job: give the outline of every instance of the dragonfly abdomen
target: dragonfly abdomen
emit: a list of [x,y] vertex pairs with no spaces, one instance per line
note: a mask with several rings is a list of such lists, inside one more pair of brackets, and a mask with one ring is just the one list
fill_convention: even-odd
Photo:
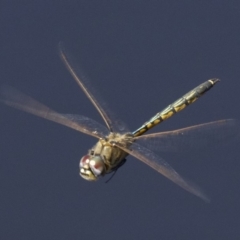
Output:
[[213,87],[216,83],[220,81],[219,79],[210,79],[192,90],[180,98],[160,112],[158,113],[148,121],[140,127],[140,128],[133,132],[134,137],[141,135],[153,127],[160,123],[169,118],[176,113],[182,110],[192,103],[194,102],[205,93]]

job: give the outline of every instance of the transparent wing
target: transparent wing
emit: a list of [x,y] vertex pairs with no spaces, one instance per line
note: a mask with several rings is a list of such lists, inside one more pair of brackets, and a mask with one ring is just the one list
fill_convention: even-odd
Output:
[[169,151],[173,152],[180,151],[187,151],[191,148],[192,149],[199,149],[209,147],[219,146],[218,143],[224,143],[228,144],[240,135],[240,126],[239,121],[232,119],[224,119],[226,120],[221,120],[192,126],[176,130],[143,135],[135,138],[139,143],[144,145],[152,150],[161,151]]
[[92,136],[98,138],[103,138],[110,132],[105,127],[91,119],[80,115],[62,114],[58,113],[48,107],[28,96],[15,89],[8,86],[2,87],[0,92],[1,96],[1,101],[7,105],[21,110],[32,114],[58,123],[66,126],[73,129]]
[[158,156],[148,149],[136,143],[132,143],[132,145],[128,148],[123,147],[120,142],[116,142],[115,145],[122,149],[122,150],[135,157],[149,166],[169,179],[184,189],[201,198],[205,201],[209,201],[209,198],[196,186],[188,181],[184,180],[165,160]]
[[79,68],[74,67],[74,63],[72,60],[66,52],[63,46],[63,43],[60,43],[59,46],[60,55],[64,63],[71,74],[77,83],[81,88],[92,103],[100,114],[109,130],[109,131],[113,132],[126,132],[127,128],[125,124],[119,120],[116,120],[116,119],[113,114],[108,108],[105,102],[99,98],[96,93],[93,95],[90,90],[91,89],[85,78],[83,77],[80,79],[79,75],[82,75]]

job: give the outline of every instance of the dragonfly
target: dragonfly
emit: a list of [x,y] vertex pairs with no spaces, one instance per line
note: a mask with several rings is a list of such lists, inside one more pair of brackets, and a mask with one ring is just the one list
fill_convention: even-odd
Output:
[[79,115],[58,113],[45,105],[15,89],[9,86],[3,86],[0,91],[1,101],[7,105],[43,118],[63,125],[98,139],[97,143],[80,159],[79,166],[79,173],[82,178],[89,181],[94,181],[105,175],[110,173],[114,174],[126,161],[126,156],[131,155],[149,166],[173,182],[189,192],[209,202],[208,196],[197,186],[186,180],[175,171],[164,159],[159,156],[150,147],[146,147],[140,142],[154,142],[153,147],[162,149],[166,148],[173,149],[183,142],[188,143],[199,139],[195,135],[202,134],[208,137],[213,136],[217,138],[221,133],[225,134],[230,127],[235,125],[235,120],[229,119],[216,121],[193,126],[171,131],[148,134],[142,135],[149,130],[187,107],[194,102],[219,82],[216,78],[208,80],[187,93],[177,100],[156,114],[135,131],[130,132],[120,120],[115,120],[114,116],[110,110],[100,104],[99,98],[95,96],[87,85],[87,81],[80,78],[72,60],[60,44],[60,56],[69,71],[77,83],[98,111],[105,123],[106,127],[95,121],[87,117]]

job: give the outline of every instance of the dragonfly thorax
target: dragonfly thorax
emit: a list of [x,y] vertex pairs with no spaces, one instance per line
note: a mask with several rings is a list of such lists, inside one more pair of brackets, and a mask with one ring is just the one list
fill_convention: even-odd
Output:
[[99,176],[104,175],[105,171],[105,166],[104,162],[101,157],[102,156],[97,155],[93,156],[89,155],[86,155],[82,157],[79,164],[80,170],[79,175],[80,173],[80,176],[89,181],[93,181],[97,180]]

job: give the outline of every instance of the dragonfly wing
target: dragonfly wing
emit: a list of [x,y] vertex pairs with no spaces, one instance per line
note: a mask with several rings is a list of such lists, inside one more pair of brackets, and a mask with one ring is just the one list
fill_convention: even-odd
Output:
[[108,133],[108,131],[105,127],[98,123],[93,120],[83,116],[67,114],[62,114],[58,113],[41,103],[26,95],[15,89],[8,86],[5,86],[1,88],[0,94],[1,96],[1,101],[7,105],[21,110],[32,114],[58,123],[66,126],[73,129],[92,136],[97,138],[101,138],[105,137]]
[[129,148],[125,148],[121,143],[116,142],[115,145],[124,151],[131,155],[135,157],[149,166],[169,179],[184,189],[201,198],[206,201],[209,201],[209,198],[196,186],[188,181],[184,180],[166,161],[148,149],[136,143],[132,143],[132,144]]
[[192,126],[176,130],[156,133],[143,135],[135,138],[139,143],[144,145],[151,149],[151,150],[171,152],[182,151],[189,151],[189,149],[200,149],[217,146],[231,142],[240,135],[240,126],[239,121],[232,119],[224,119],[226,120],[221,120]]
[[[81,77],[78,77],[83,75],[80,70],[80,69],[75,66],[74,62],[70,56],[66,52],[63,46],[63,43],[60,43],[59,46],[60,55],[64,63],[71,74],[77,83],[95,107],[100,114],[108,128],[111,132],[127,132],[127,128],[125,124],[121,121],[120,120],[116,120],[113,113],[109,110],[107,104],[97,95],[96,91],[92,89],[92,88],[88,82],[84,77],[80,78]],[[94,95],[91,93],[94,92]]]
[[94,120],[84,116],[76,114],[61,114],[61,115],[74,123],[78,124],[79,127],[81,127],[81,129],[74,129],[79,131],[98,138],[104,138],[109,134],[109,130],[104,126],[100,124]]

